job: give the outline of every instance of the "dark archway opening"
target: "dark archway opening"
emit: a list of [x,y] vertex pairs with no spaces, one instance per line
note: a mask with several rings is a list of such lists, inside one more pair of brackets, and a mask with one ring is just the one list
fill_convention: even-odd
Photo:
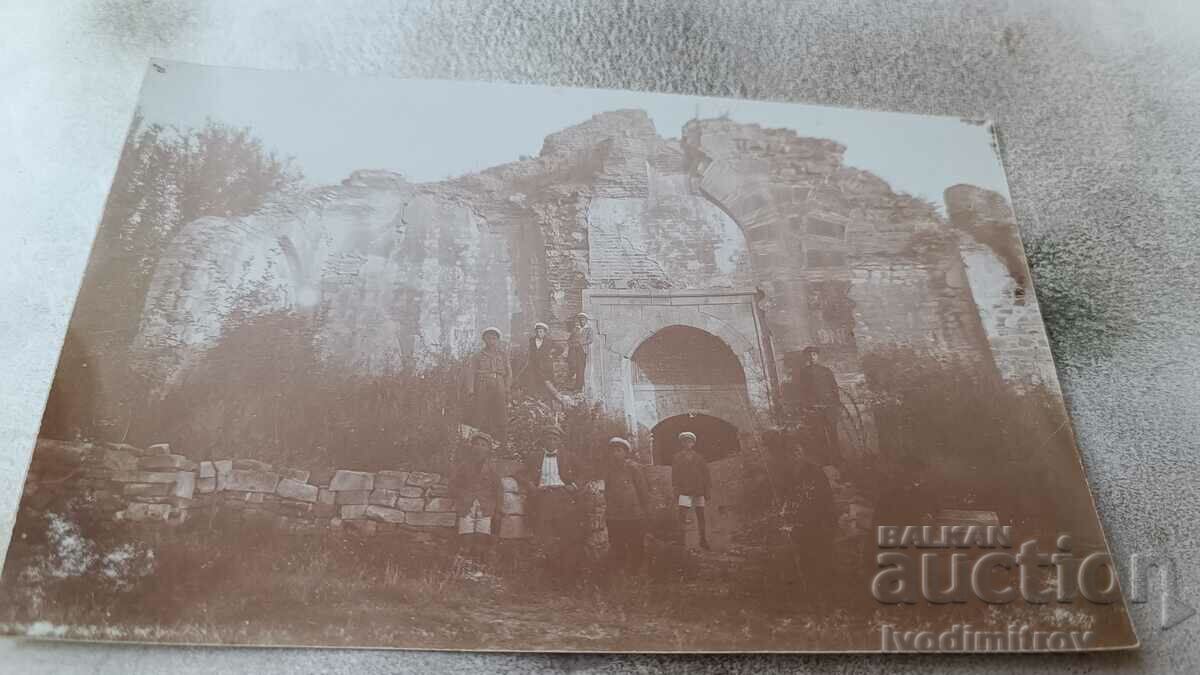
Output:
[[667,418],[658,423],[652,430],[653,454],[653,463],[659,465],[670,465],[679,446],[678,434],[688,430],[697,436],[697,450],[707,461],[711,462],[731,456],[740,452],[741,448],[737,427],[719,418],[702,414],[684,414]]

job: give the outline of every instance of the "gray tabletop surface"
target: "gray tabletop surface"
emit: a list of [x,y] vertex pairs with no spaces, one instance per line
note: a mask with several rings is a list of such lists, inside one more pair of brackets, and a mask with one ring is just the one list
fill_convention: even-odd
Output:
[[[1170,556],[1178,564],[1175,599],[1200,608],[1200,490],[1200,228],[1200,2],[971,0],[962,2],[563,2],[287,2],[283,0],[97,0],[86,2],[0,0],[0,547],[5,545],[67,321],[149,57],[255,68],[602,87],[793,101],[994,119],[999,127],[1016,211],[1024,239],[1053,241],[1069,254],[1035,264],[1035,281],[1055,290],[1042,300],[1088,474],[1119,564],[1142,552]],[[1137,653],[1055,656],[942,657],[643,656],[484,655],[377,651],[174,648],[0,640],[0,671],[14,673],[518,671],[835,671],[1200,672],[1200,615],[1163,630],[1157,589],[1148,602],[1131,605],[1143,646]]]

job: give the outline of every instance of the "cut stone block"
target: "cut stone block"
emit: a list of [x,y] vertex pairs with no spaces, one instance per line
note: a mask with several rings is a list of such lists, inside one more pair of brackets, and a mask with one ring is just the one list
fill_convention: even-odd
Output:
[[203,461],[199,463],[198,470],[198,477],[202,479],[207,478],[215,478],[217,474],[215,464],[211,461]]
[[390,507],[394,506],[398,495],[397,491],[386,489],[377,488],[371,492],[368,500],[369,504]]
[[412,498],[418,498],[423,497],[425,491],[419,487],[406,485],[399,488],[396,491],[399,497]]
[[329,504],[336,504],[336,493],[326,488],[319,488],[317,501],[320,503]]
[[317,469],[310,471],[308,481],[312,484],[324,487],[328,486],[334,474],[333,469]]
[[124,519],[135,521],[143,521],[154,520],[165,521],[169,516],[171,512],[171,506],[168,504],[147,504],[134,502],[128,505],[124,512]]
[[409,512],[405,514],[405,520],[406,524],[418,527],[455,527],[457,524],[457,515],[452,512],[426,513],[428,512],[417,513]]
[[171,494],[175,497],[192,500],[195,492],[196,482],[196,474],[193,472],[178,472],[178,476]]
[[209,494],[216,491],[217,484],[217,480],[215,476],[212,477],[200,478],[196,480],[196,492],[203,494]]
[[520,491],[520,486],[516,479],[510,476],[501,478],[502,487],[504,492],[510,492],[515,493]]
[[274,492],[280,479],[278,474],[272,472],[248,469],[240,469],[234,468],[229,474],[223,489],[229,490],[270,493]]
[[196,463],[181,455],[169,455],[163,455],[149,456],[141,458],[138,463],[139,469],[146,470],[173,470],[192,471],[197,469]]
[[171,447],[169,443],[157,443],[148,446],[145,450],[146,455],[167,455],[171,454]]
[[310,471],[291,468],[281,470],[280,472],[283,477],[292,479],[302,483],[306,483],[309,481]]
[[429,497],[444,497],[449,495],[449,489],[448,485],[436,484],[428,488],[427,493]]
[[367,518],[389,523],[405,523],[405,512],[396,509],[375,505],[368,505],[365,512]]
[[213,462],[215,468],[217,480],[217,490],[219,491],[227,489],[227,484],[229,476],[232,471],[232,460],[217,460]]
[[412,472],[408,475],[407,482],[410,485],[426,488],[435,484],[442,478],[439,474],[423,472]]
[[283,500],[274,505],[276,512],[284,515],[293,516],[300,516],[309,514],[312,510],[313,505],[311,503],[291,500]]
[[453,499],[442,497],[436,497],[428,500],[425,506],[425,511],[434,512],[438,512],[455,511],[455,504]]
[[284,498],[307,502],[314,502],[318,499],[319,489],[315,486],[309,485],[302,481],[292,478],[283,478],[279,481],[275,493]]
[[365,505],[369,503],[370,490],[348,490],[336,492],[336,503],[340,505]]
[[132,471],[128,472],[117,472],[113,474],[112,480],[118,482],[149,483],[175,483],[177,475],[175,472],[159,472]]
[[345,470],[339,470],[334,473],[329,485],[329,488],[334,491],[361,490],[370,491],[374,486],[374,475],[370,473]]
[[359,519],[365,517],[367,506],[365,505],[345,505],[340,507],[339,514],[342,520]]
[[132,498],[151,497],[165,497],[169,495],[173,488],[172,484],[164,483],[125,483],[123,489],[123,494],[128,497]]
[[411,512],[420,512],[424,510],[425,506],[424,500],[420,498],[405,498],[401,497],[396,500],[394,507],[400,510]]
[[232,468],[238,470],[252,470],[266,472],[272,471],[272,465],[258,460],[250,459],[234,459],[232,462]]
[[405,471],[396,471],[384,470],[376,473],[374,487],[395,490],[399,490],[406,486],[409,472]]

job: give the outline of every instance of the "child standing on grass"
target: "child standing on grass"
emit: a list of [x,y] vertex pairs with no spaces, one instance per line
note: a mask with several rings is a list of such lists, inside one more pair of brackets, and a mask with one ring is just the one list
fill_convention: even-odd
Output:
[[678,502],[680,525],[681,529],[686,528],[688,509],[694,509],[696,513],[700,548],[707,550],[711,547],[707,541],[705,509],[710,488],[710,475],[707,463],[695,449],[697,438],[696,434],[689,431],[684,431],[678,435],[681,447],[675,454],[672,464],[672,483]]
[[496,515],[502,492],[501,480],[490,457],[494,439],[480,431],[472,436],[461,459],[452,474],[449,485],[450,494],[455,500],[458,516],[459,553],[482,563],[493,547],[499,523]]

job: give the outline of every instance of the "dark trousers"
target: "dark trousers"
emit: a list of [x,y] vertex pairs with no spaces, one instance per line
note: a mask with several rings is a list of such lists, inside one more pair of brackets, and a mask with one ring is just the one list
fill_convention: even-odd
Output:
[[629,520],[608,520],[607,525],[610,553],[610,569],[615,572],[623,571],[630,574],[639,573],[644,557],[645,525],[643,519],[631,519]]
[[481,375],[476,378],[475,387],[475,426],[500,442],[506,440],[508,420],[508,390],[503,377],[492,375]]
[[572,389],[580,390],[584,387],[587,360],[587,356],[585,352],[577,349],[568,353],[568,365],[570,372]]
[[805,411],[804,424],[807,430],[808,447],[806,448],[818,463],[822,465],[838,463],[841,457],[841,451],[837,428],[839,411],[835,408],[815,407]]

